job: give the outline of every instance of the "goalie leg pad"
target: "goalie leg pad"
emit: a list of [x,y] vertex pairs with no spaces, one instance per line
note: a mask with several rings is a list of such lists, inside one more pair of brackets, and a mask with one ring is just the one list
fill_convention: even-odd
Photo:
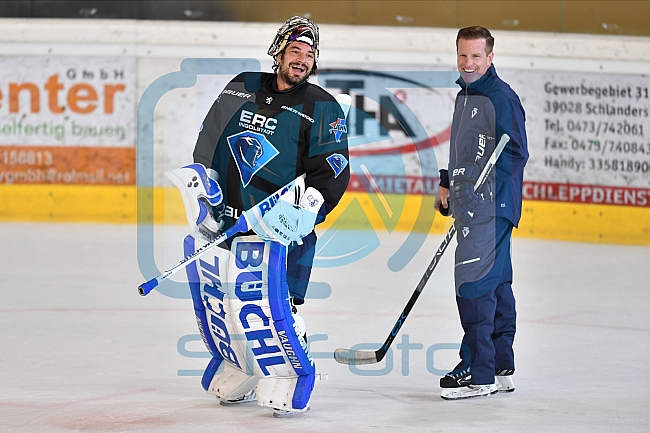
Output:
[[[186,266],[186,270],[197,323],[202,339],[213,357],[221,357],[242,369],[246,367],[241,365],[242,352],[242,343],[231,339],[232,330],[229,329],[228,324],[231,319],[226,313],[230,313],[228,300],[220,276],[226,274],[230,251],[218,247],[213,249],[213,255],[203,260],[196,261]],[[197,246],[197,240],[188,234],[184,242],[184,250],[186,257],[207,242],[199,240]]]
[[290,378],[264,378],[259,381],[257,393],[258,395],[258,405],[272,409],[276,409],[291,412],[302,412],[309,409],[309,402],[314,385],[315,379],[315,374]]
[[214,356],[211,360],[205,370],[202,377],[201,382],[202,386],[207,392],[213,379],[216,374],[223,363],[223,357],[219,356]]
[[210,394],[215,395],[220,401],[231,401],[240,399],[254,389],[258,385],[259,377],[252,375],[248,375],[231,364],[226,361],[223,371],[219,374],[214,375],[206,391]]
[[[313,388],[315,376],[315,365],[309,355],[307,344],[302,337],[305,331],[304,321],[292,314],[286,278],[286,247],[274,242],[265,242],[255,235],[235,238],[230,249],[214,248],[212,254],[187,266],[186,268],[199,329],[210,352],[214,358],[208,366],[202,384],[207,391],[225,400],[233,400],[245,395],[253,389],[259,380],[271,379],[262,394],[266,396],[260,405],[293,412],[306,410]],[[186,255],[201,247],[206,242],[188,235],[185,245]],[[217,370],[223,359],[224,372],[217,374]]]

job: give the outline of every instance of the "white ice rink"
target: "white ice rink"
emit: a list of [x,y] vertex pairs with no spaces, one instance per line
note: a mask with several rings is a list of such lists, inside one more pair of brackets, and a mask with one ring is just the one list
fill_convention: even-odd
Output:
[[[461,331],[453,295],[451,250],[445,255],[393,345],[392,363],[359,367],[357,371],[320,356],[316,368],[330,378],[315,385],[310,412],[290,419],[274,419],[268,410],[254,405],[226,408],[201,389],[199,377],[178,375],[205,368],[202,343],[191,338],[198,334],[190,299],[172,299],[156,293],[141,298],[135,289],[143,280],[136,260],[137,236],[135,225],[121,225],[0,223],[0,432],[268,432],[464,432],[649,432],[650,424],[650,248],[514,239],[514,286],[519,316],[516,340],[516,392],[454,402],[440,400],[439,376],[428,371],[447,370],[457,363],[456,349],[444,349],[460,342]],[[299,311],[307,319],[308,333],[321,339],[311,343],[311,352],[321,354],[360,343],[383,343],[442,237],[431,236],[417,258],[398,274],[387,270],[386,260],[403,240],[402,235],[382,236],[382,246],[367,258],[346,267],[314,270],[314,281],[328,281],[333,293],[326,299],[311,299]],[[403,350],[405,339],[417,348]],[[379,375],[369,376],[368,370],[383,370]]]

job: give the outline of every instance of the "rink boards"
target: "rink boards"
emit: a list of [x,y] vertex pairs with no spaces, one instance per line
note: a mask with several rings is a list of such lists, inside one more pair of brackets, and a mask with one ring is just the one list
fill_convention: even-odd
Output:
[[[4,41],[0,51],[0,221],[26,221],[185,224],[180,196],[164,182],[164,173],[189,162],[201,119],[233,71],[215,72],[214,67],[270,70],[265,37],[251,41],[248,34],[275,34],[275,25],[230,23],[166,23],[166,32],[159,32],[156,23],[123,21],[117,31],[106,31],[115,21],[15,20],[0,20]],[[530,156],[525,173],[523,214],[517,236],[605,243],[650,245],[650,90],[646,78],[650,70],[650,38],[497,31],[496,65],[499,73],[518,92],[526,109]],[[362,188],[353,182],[335,211],[320,228],[336,227],[391,232],[442,233],[449,221],[432,212],[438,168],[446,167],[455,85],[454,29],[323,26],[323,52],[316,81],[335,94],[347,89],[354,99],[350,115],[350,166],[355,177],[369,180]],[[53,35],[51,26],[66,29]],[[212,62],[200,72],[200,62]],[[350,47],[350,37],[359,42]]]
[[[141,212],[138,214],[138,194],[137,187],[104,186],[37,185],[0,185],[0,221],[128,223],[186,224],[182,200],[174,188],[141,188]],[[621,244],[650,245],[649,208],[640,207],[525,200],[523,206],[522,221],[514,236],[575,241]],[[418,222],[418,212],[433,212],[433,195],[405,195],[387,194],[383,196],[388,205],[401,210],[400,215],[393,215],[393,221],[387,222],[381,202],[374,193],[347,192],[338,206],[319,228],[324,230],[336,223],[343,228],[382,231],[390,231],[442,233],[450,221],[437,214],[432,221]]]

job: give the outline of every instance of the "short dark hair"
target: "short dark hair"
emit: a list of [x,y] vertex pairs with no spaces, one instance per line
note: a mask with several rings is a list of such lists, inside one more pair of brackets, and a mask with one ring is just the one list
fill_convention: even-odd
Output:
[[486,54],[490,54],[492,52],[494,45],[494,39],[491,34],[489,30],[483,27],[479,26],[473,26],[469,27],[463,28],[458,31],[456,42],[456,46],[458,49],[458,41],[461,39],[469,40],[486,39]]

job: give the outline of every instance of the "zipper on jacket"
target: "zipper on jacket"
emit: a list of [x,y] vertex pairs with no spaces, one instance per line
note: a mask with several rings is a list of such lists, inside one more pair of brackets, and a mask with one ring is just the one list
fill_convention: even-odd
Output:
[[[465,93],[462,112],[461,113],[460,122],[459,120],[458,128],[454,143],[454,148],[457,149],[457,140],[460,133],[461,129],[460,127],[464,118],[464,114],[468,97],[468,89],[469,88],[465,87]],[[458,157],[458,154],[455,155]]]

